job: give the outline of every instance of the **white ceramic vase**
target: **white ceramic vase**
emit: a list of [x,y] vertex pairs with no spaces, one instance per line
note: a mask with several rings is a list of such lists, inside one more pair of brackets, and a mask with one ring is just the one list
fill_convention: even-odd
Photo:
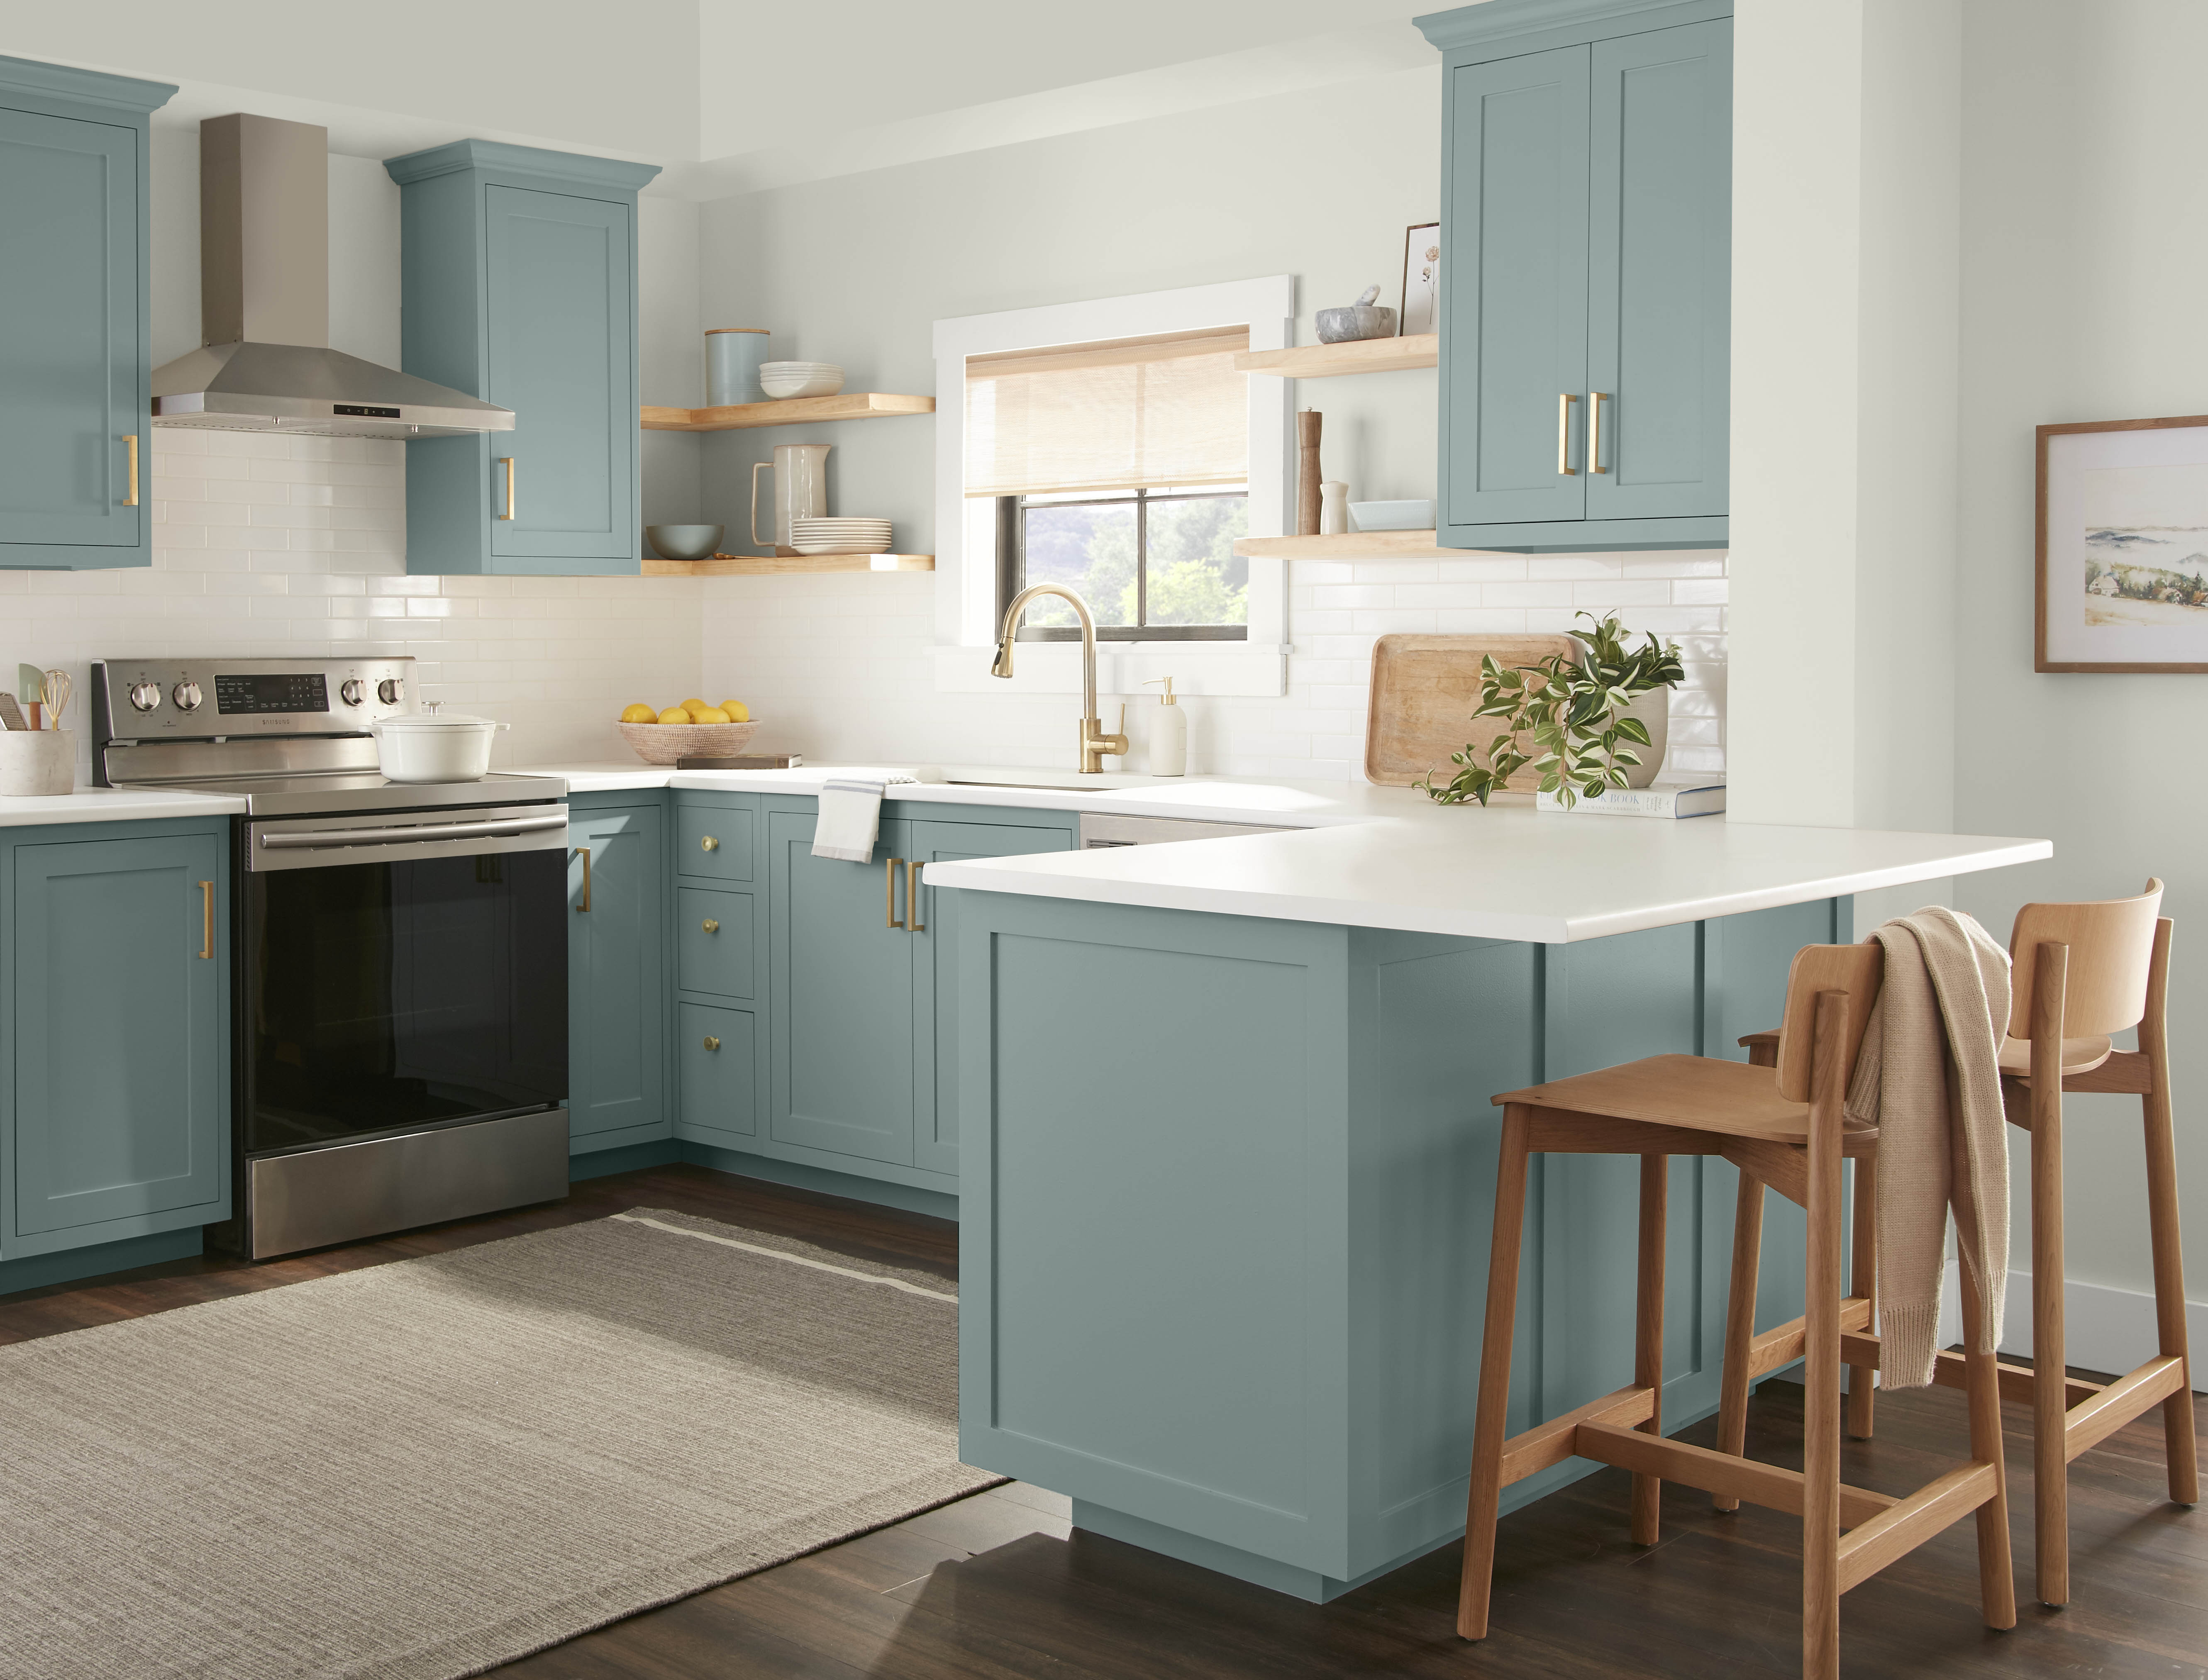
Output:
[[1627,787],[1635,789],[1644,788],[1653,783],[1663,767],[1668,745],[1668,709],[1671,689],[1660,688],[1638,695],[1623,714],[1641,723],[1649,735],[1650,747],[1637,749],[1643,761],[1641,765],[1627,768]]

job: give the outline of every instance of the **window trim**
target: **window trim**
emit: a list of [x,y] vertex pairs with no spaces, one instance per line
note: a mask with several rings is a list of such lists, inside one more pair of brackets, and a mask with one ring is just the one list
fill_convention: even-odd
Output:
[[[938,687],[945,690],[1002,690],[987,674],[996,628],[995,503],[964,496],[965,359],[974,355],[1231,326],[1247,326],[1251,351],[1288,347],[1292,339],[1295,303],[1293,276],[1275,276],[936,321],[935,596]],[[1163,667],[1179,675],[1176,687],[1189,693],[1280,694],[1285,692],[1286,561],[1269,557],[1251,560],[1248,639],[1114,643],[1116,661],[1135,681],[1154,675],[1142,650],[1158,649]],[[1281,377],[1250,377],[1249,531],[1253,538],[1284,533],[1293,479],[1290,383]],[[1074,692],[1079,685],[1078,661],[1045,641],[1014,684],[1043,692]]]

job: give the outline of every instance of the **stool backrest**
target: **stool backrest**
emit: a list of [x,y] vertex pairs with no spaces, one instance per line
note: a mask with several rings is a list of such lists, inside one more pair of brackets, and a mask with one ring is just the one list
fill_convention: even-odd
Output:
[[2128,899],[2067,903],[2030,903],[2019,910],[2012,933],[2012,1010],[2007,1032],[2016,1039],[2030,1037],[2034,983],[2039,945],[2051,942],[2067,946],[2062,1036],[2071,1038],[2106,1035],[2136,1026],[2145,1014],[2156,929],[2164,885],[2153,878],[2141,894]]
[[1810,1101],[1816,1000],[1822,993],[1840,992],[1847,993],[1846,1024],[1839,1077],[1844,1092],[1882,981],[1884,951],[1875,941],[1854,945],[1804,945],[1797,952],[1790,969],[1778,1053],[1777,1068],[1781,1093],[1789,1101]]

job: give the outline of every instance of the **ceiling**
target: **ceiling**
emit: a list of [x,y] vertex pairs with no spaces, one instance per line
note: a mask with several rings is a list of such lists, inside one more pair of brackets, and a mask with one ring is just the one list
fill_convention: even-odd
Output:
[[10,7],[0,30],[0,53],[76,64],[181,84],[156,123],[180,126],[237,108],[327,126],[334,152],[378,158],[468,135],[631,158],[666,166],[656,189],[706,198],[1317,87],[1437,61],[1408,19],[1428,8],[1399,0],[1118,0],[1107,9],[1015,0],[843,0],[834,6],[758,0],[380,0],[359,6],[303,5],[297,0],[103,0],[99,6]]

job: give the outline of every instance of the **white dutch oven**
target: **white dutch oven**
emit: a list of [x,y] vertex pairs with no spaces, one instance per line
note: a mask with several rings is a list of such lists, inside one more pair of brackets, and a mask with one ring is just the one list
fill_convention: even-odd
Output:
[[488,774],[494,735],[511,725],[493,719],[457,714],[426,713],[378,719],[369,726],[377,743],[381,773],[393,783],[421,783],[475,781]]

